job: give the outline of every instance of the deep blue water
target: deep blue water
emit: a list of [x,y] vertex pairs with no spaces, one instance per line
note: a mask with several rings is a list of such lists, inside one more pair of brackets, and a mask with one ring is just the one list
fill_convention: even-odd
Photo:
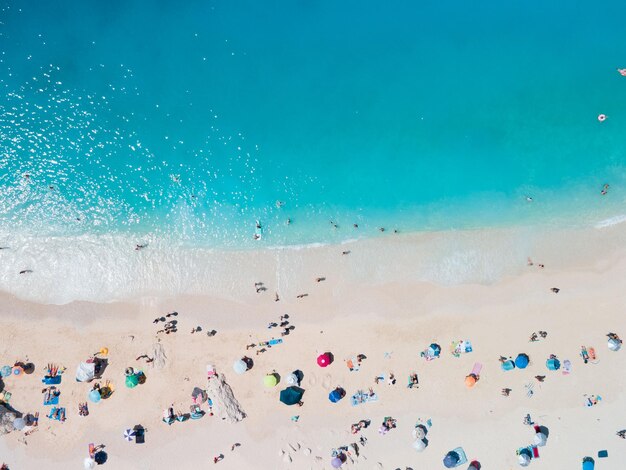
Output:
[[[537,1],[398,1],[394,2],[330,1],[78,1],[34,2],[1,0],[0,54],[0,232],[63,236],[126,232],[139,239],[147,232],[193,245],[238,247],[326,242],[378,233],[377,226],[404,231],[449,229],[514,224],[573,224],[593,222],[621,214],[625,195],[626,80],[615,69],[626,66],[626,2],[613,0],[591,3],[578,0],[549,4]],[[257,244],[252,240],[256,219],[264,226],[264,239]],[[598,194],[606,181],[612,185],[606,197]],[[598,123],[600,112],[609,118]]]

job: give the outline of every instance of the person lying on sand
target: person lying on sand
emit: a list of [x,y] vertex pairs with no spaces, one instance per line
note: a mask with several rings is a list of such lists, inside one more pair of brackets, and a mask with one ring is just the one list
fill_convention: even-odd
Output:
[[504,388],[501,390],[501,394],[506,397],[508,397],[509,396],[512,389],[508,388]]

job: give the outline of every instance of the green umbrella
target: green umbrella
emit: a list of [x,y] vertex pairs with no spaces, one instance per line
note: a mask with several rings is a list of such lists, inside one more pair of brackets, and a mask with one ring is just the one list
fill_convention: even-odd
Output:
[[269,388],[269,387],[273,387],[277,385],[278,381],[276,374],[269,374],[264,377],[263,381],[265,386]]
[[133,374],[126,377],[125,383],[128,388],[133,388],[138,385],[139,380],[137,374]]

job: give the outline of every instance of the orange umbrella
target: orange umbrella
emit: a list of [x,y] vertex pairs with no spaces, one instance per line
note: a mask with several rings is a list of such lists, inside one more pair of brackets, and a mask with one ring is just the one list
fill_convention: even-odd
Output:
[[476,378],[472,373],[465,378],[465,383],[466,387],[471,388],[476,384]]

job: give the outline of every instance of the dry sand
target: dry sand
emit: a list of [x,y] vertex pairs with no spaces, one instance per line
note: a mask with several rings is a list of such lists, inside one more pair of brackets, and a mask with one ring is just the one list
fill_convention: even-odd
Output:
[[[358,458],[343,467],[365,469],[440,469],[445,452],[460,446],[485,469],[517,469],[516,448],[533,443],[533,428],[522,423],[526,413],[550,431],[548,442],[530,469],[578,469],[583,456],[594,456],[597,470],[624,469],[626,442],[614,434],[626,426],[626,350],[609,352],[605,334],[611,331],[626,337],[626,290],[622,287],[626,274],[625,229],[620,226],[598,230],[551,233],[517,254],[518,266],[495,283],[446,286],[425,282],[410,275],[415,261],[414,236],[397,236],[305,250],[281,250],[270,255],[281,265],[261,262],[268,254],[248,253],[252,259],[228,291],[223,286],[212,295],[165,297],[106,304],[76,303],[58,306],[31,303],[6,295],[0,297],[0,365],[27,360],[36,363],[35,374],[5,380],[5,388],[13,393],[11,405],[23,412],[41,412],[39,429],[27,437],[17,431],[0,438],[0,459],[14,469],[82,469],[89,443],[105,444],[109,459],[102,468],[120,469],[213,468],[213,457],[222,453],[225,457],[215,469],[330,469],[331,449],[357,441],[361,434],[368,439]],[[225,377],[248,417],[234,425],[210,416],[168,426],[161,421],[162,411],[173,403],[175,409],[188,412],[193,386],[206,387],[206,364],[213,364]],[[78,403],[86,400],[90,385],[73,381],[77,364],[102,347],[109,348],[109,365],[102,378],[112,380],[116,390],[109,399],[91,405],[89,417],[78,416]],[[48,361],[65,366],[60,399],[69,416],[65,423],[46,419],[41,394],[43,370]],[[271,389],[263,387],[263,375],[274,370],[284,377],[295,369],[303,370],[304,406],[287,407],[277,399],[284,382]],[[266,325],[287,313],[296,329],[280,344],[259,355],[245,346],[279,336],[279,328],[269,330]],[[168,359],[161,371],[134,360],[160,340]],[[411,432],[417,422],[433,422],[428,434],[429,445],[421,454],[413,450]],[[153,319],[173,310],[178,312],[178,333],[157,335]],[[526,370],[501,371],[498,357],[529,353],[532,363]],[[139,367],[147,374],[147,383],[128,390],[124,385],[124,368]],[[570,375],[546,370],[545,362],[550,354],[572,361],[573,369]],[[145,445],[124,442],[123,432],[137,423],[147,428]],[[372,386],[379,401],[351,407],[349,395]],[[448,350],[452,340],[471,339],[474,351],[455,359]],[[484,365],[475,388],[467,390],[463,381],[476,361]],[[427,362],[418,354],[434,341],[443,347],[441,358]],[[234,373],[232,363],[246,354],[254,360],[253,368],[241,376]],[[579,353],[581,345],[596,347],[598,363],[584,365]],[[394,416],[399,425],[384,436],[377,432],[384,416]],[[349,371],[344,360],[361,353],[367,356],[358,372]],[[349,396],[333,405],[327,395],[336,385],[345,388]],[[316,356],[330,350],[336,361],[325,369],[316,365]],[[357,436],[350,434],[350,424],[369,418],[373,424]],[[395,372],[397,384],[374,383],[374,376]],[[603,400],[593,408],[584,406],[584,394],[599,394]],[[407,389],[407,375],[418,372],[420,388]],[[529,334],[543,329],[548,337],[531,344]],[[256,294],[252,285],[263,280],[269,290]],[[525,266],[526,254],[547,267]],[[534,382],[534,394],[528,398],[524,385]],[[608,459],[597,459],[598,450],[608,449]],[[513,390],[507,399],[499,393],[505,386]],[[534,375],[546,375],[545,383],[536,382]],[[219,332],[213,338],[204,334],[213,328]],[[202,326],[203,332],[190,334],[194,326]],[[273,301],[277,289],[282,300]]]

